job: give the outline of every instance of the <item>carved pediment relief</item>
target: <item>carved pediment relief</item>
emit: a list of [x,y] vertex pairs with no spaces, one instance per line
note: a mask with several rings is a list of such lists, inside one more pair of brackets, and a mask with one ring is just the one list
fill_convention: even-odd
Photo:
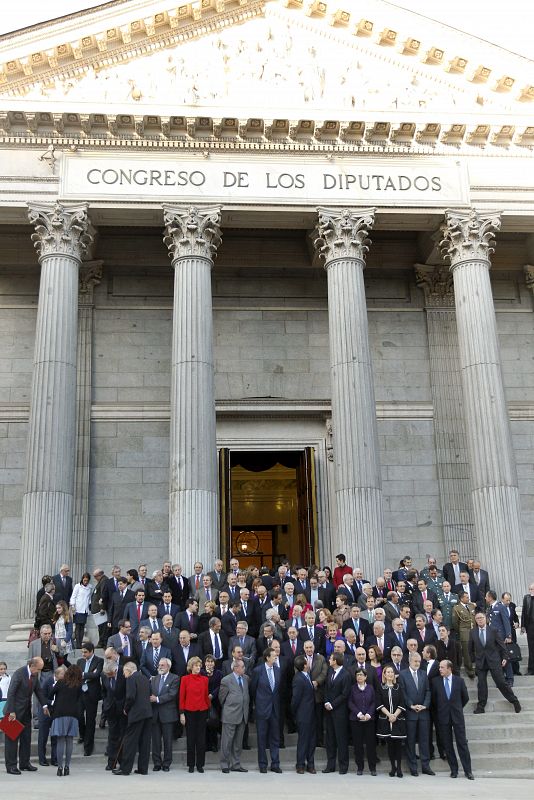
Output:
[[[363,111],[476,111],[480,100],[478,84],[466,82],[461,83],[417,60],[407,64],[402,55],[386,50],[359,37],[333,34],[332,29],[299,28],[299,18],[281,13],[279,9],[267,6],[265,16],[133,59],[126,63],[109,66],[93,63],[79,76],[58,77],[35,84],[24,93],[26,98],[113,106],[131,102],[133,114],[136,106],[155,107],[219,107],[226,112],[230,109],[272,109],[273,115],[284,110],[306,109],[350,112]],[[494,94],[485,99],[485,106],[499,113],[514,108],[512,95]]]

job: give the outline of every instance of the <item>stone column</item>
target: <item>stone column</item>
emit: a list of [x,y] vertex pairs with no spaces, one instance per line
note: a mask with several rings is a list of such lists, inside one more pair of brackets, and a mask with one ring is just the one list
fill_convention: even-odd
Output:
[[35,343],[28,440],[27,472],[22,511],[21,562],[18,601],[19,619],[33,618],[36,590],[40,588],[42,575],[58,570],[62,562],[68,562],[71,557],[75,454],[76,450],[76,378],[78,291],[78,273],[81,260],[91,240],[86,205],[65,205],[58,203],[29,205],[29,218],[36,231],[32,236],[41,263],[41,272]]
[[344,552],[350,565],[363,567],[366,578],[373,580],[382,573],[385,563],[382,497],[375,403],[364,281],[365,255],[368,249],[368,233],[374,221],[374,209],[343,210],[318,208],[319,220],[313,239],[319,256],[324,260],[328,278],[328,297],[331,368],[333,447],[337,516],[337,528],[333,536],[336,552]]
[[194,561],[200,560],[206,565],[212,564],[219,551],[219,529],[217,515],[218,497],[215,399],[214,394],[213,330],[211,271],[220,240],[220,208],[164,206],[165,242],[168,248],[174,270],[174,292],[172,358],[170,442],[169,558],[183,564],[185,570],[192,569]]
[[478,550],[474,528],[469,471],[469,461],[463,409],[456,315],[454,304],[453,277],[449,269],[443,266],[415,265],[416,283],[424,291],[426,311],[430,364],[430,374],[433,405],[433,422],[445,555],[452,549],[458,549],[464,559],[476,555]]
[[446,211],[444,237],[441,245],[444,255],[450,262],[453,275],[465,420],[469,455],[474,519],[480,559],[483,565],[489,569],[492,586],[499,592],[511,590],[517,602],[526,585],[524,536],[522,531],[519,490],[501,367],[497,328],[489,273],[490,256],[494,249],[495,234],[500,228],[499,214],[486,215],[471,210],[467,211]]
[[87,541],[89,494],[91,430],[92,372],[93,310],[93,289],[102,279],[103,261],[87,261],[82,264],[79,277],[78,312],[76,409],[77,439],[75,473],[75,483],[71,567],[71,571],[74,581],[78,580],[87,568]]

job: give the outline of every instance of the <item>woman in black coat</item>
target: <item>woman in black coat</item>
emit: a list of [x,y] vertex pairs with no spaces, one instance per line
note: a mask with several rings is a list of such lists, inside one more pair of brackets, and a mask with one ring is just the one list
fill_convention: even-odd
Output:
[[206,750],[214,752],[218,752],[218,734],[220,726],[220,706],[218,697],[221,681],[223,676],[221,670],[215,668],[215,660],[213,656],[209,654],[205,656],[203,668],[200,673],[208,677],[208,694],[211,702],[206,729]]
[[53,700],[51,707],[52,711],[52,723],[49,735],[57,737],[57,759],[58,763],[57,776],[66,776],[70,775],[70,764],[73,747],[73,739],[78,736],[78,707],[83,679],[81,668],[76,665],[70,665],[67,670],[63,679],[57,681],[51,692]]
[[401,765],[402,759],[402,742],[406,738],[405,707],[403,693],[396,681],[396,675],[393,666],[385,666],[382,673],[382,682],[377,697],[378,720],[377,725],[377,736],[382,739],[387,739],[388,745],[388,753],[391,765],[390,776],[403,777]]

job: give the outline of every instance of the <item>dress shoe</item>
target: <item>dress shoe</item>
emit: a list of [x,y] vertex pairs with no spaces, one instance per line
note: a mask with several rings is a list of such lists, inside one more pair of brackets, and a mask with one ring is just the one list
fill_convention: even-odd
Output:
[[93,753],[93,748],[89,748],[89,749],[84,750],[84,757],[90,757]]
[[188,770],[189,774],[194,773],[194,767],[189,767]]
[[395,769],[391,769],[388,774],[389,774],[390,777],[395,777],[396,773],[396,771]]
[[431,776],[435,776],[435,773],[431,768],[427,767],[423,767],[421,771],[422,771],[422,774],[431,775]]
[[265,767],[260,767],[259,770],[260,773],[263,774],[267,774],[267,768]]
[[204,768],[202,767],[197,767],[197,772],[202,774],[203,772],[204,774]]
[[20,775],[21,773],[21,771],[16,767],[11,767],[6,769],[7,774],[16,775]]
[[401,769],[399,768],[397,768],[396,775],[399,778],[403,778],[403,773]]
[[377,776],[377,774],[376,770],[370,770],[370,775],[373,776]]
[[232,772],[247,773],[249,771],[241,766],[238,767],[235,767],[231,769]]
[[99,729],[105,729],[106,725],[106,721],[105,719],[101,719],[99,723]]
[[128,773],[123,772],[119,767],[118,769],[114,769],[112,770],[112,774],[117,775],[123,775],[125,776],[130,774]]
[[418,771],[416,770],[410,770],[410,772],[411,776],[416,777],[419,775]]
[[228,774],[230,773],[230,769],[228,768],[222,768],[222,770],[221,770],[223,774]]
[[83,744],[84,740],[83,737],[79,737],[77,740],[78,745],[79,744]]
[[46,760],[39,760],[39,762],[38,762],[40,766],[46,767],[50,765],[50,764],[51,763]]
[[315,767],[307,767],[306,771],[311,774],[316,774],[316,770]]
[[154,772],[161,771],[161,766],[159,765],[154,765],[152,769]]
[[251,750],[251,747],[247,744],[248,745],[243,745],[242,750],[247,750],[247,751]]
[[63,776],[63,769],[62,767],[58,767],[57,770],[57,776]]
[[297,767],[296,769],[296,773],[301,775],[305,774],[305,770],[304,767]]
[[57,761],[53,760],[50,761],[51,766],[57,767],[58,765]]
[[29,763],[24,766],[19,767],[22,771],[26,771],[33,772],[38,770],[39,769],[30,763]]
[[358,769],[356,774],[359,776],[363,775],[363,771],[364,770]]
[[342,769],[344,770],[339,770],[339,774],[342,775],[344,775],[348,773],[348,770],[346,769]]
[[146,775],[149,773],[147,772],[138,770],[140,769],[135,769],[134,772],[134,774]]
[[520,713],[521,711],[521,705],[519,701],[519,700],[516,699],[513,704],[515,712],[516,713]]
[[70,768],[69,766],[65,766],[63,772],[64,776],[69,776],[70,774]]
[[456,771],[451,771],[450,776],[450,778],[457,778],[458,776],[458,772]]
[[323,775],[324,774],[333,773],[336,771],[334,769],[330,768],[326,768],[322,770]]
[[106,771],[112,771],[113,767],[109,764],[107,764],[105,768]]
[[474,710],[473,713],[476,714],[481,714],[485,713],[485,708],[477,705]]
[[469,780],[474,780],[474,775],[470,772],[469,772],[465,774],[465,777]]
[[282,774],[282,769],[278,766],[271,766],[270,769],[270,771],[278,774]]
[[170,770],[170,767],[168,766],[162,766],[162,771],[167,772],[171,771]]

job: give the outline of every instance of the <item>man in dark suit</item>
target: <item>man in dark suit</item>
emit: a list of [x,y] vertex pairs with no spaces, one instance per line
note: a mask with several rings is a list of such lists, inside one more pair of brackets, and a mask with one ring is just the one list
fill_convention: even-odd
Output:
[[413,638],[417,640],[419,653],[422,653],[423,649],[426,645],[435,643],[437,639],[433,628],[427,628],[426,625],[427,621],[425,616],[419,613],[415,618],[415,625],[416,629],[412,632]]
[[291,626],[287,630],[288,639],[281,644],[281,652],[284,657],[288,658],[293,662],[297,655],[300,655],[303,651],[304,640],[299,636],[299,632],[295,627]]
[[484,597],[487,591],[491,588],[488,570],[481,569],[481,565],[479,561],[474,561],[473,566],[469,571],[471,581],[476,585],[479,590],[480,594]]
[[[52,722],[51,716],[43,710],[43,707],[39,704],[37,709],[38,731],[38,757],[40,766],[47,766],[51,763],[53,766],[57,766],[57,736],[50,737],[51,745],[51,758],[50,762],[46,758],[46,749]],[[43,673],[41,677],[41,689],[49,706],[52,699],[52,690],[58,680],[63,679],[67,668],[64,664],[56,668],[52,673],[47,673],[43,681]]]
[[174,574],[167,579],[167,584],[171,592],[172,602],[179,607],[180,612],[184,610],[187,598],[189,595],[189,584],[187,579],[182,576],[182,566],[176,563],[172,568]]
[[112,595],[107,611],[108,617],[108,626],[111,630],[111,635],[118,633],[118,624],[120,620],[125,618],[126,610],[127,606],[135,600],[133,592],[127,588],[128,584],[127,578],[121,576],[118,580],[119,590]]
[[70,575],[70,568],[67,564],[63,564],[60,568],[59,573],[53,577],[53,582],[55,586],[55,601],[63,600],[70,606],[70,601],[73,590],[73,583],[72,578]]
[[528,652],[528,661],[527,674],[534,675],[534,582],[529,585],[529,593],[523,597],[521,623],[521,632],[527,634]]
[[324,740],[324,690],[328,666],[325,657],[320,654],[315,653],[313,642],[309,641],[304,643],[304,655],[308,663],[308,668],[315,694],[315,717],[316,739],[316,745],[322,747]]
[[226,582],[227,577],[222,560],[218,559],[214,562],[214,566],[213,570],[207,573],[210,578],[212,582],[211,584],[213,588],[219,592],[222,588]]
[[179,636],[179,643],[172,651],[172,672],[182,678],[187,673],[187,663],[189,659],[195,656],[200,656],[200,651],[198,643],[192,642],[188,630],[181,630]]
[[223,631],[229,639],[234,637],[236,634],[237,624],[240,618],[241,605],[239,601],[231,601],[228,610],[221,616],[221,625]]
[[350,611],[351,617],[344,621],[342,627],[343,636],[349,628],[355,632],[358,643],[362,642],[371,634],[369,622],[361,617],[361,609],[355,602],[351,607]]
[[430,683],[425,670],[421,669],[421,657],[419,653],[411,653],[409,659],[409,668],[401,672],[399,676],[399,684],[402,689],[405,703],[407,735],[406,744],[406,754],[412,776],[418,776],[416,753],[416,744],[418,744],[421,763],[421,773],[429,775],[435,775],[429,764],[429,712],[431,697]]
[[39,656],[29,660],[27,665],[16,670],[12,676],[8,691],[4,714],[8,716],[10,721],[18,720],[24,727],[17,739],[13,740],[5,736],[5,758],[6,770],[8,774],[19,775],[23,771],[34,771],[38,770],[30,762],[32,719],[32,700],[34,693],[45,714],[49,713],[46,698],[39,684],[39,673],[45,664]]
[[[517,630],[519,627],[519,619],[517,615],[516,603],[512,602],[512,595],[508,592],[503,592],[501,596],[501,600],[506,613],[510,621],[511,629],[511,642],[517,645]],[[520,668],[520,661],[515,659],[511,662],[512,672],[512,676],[521,675]]]
[[280,695],[281,687],[280,670],[275,666],[276,654],[273,648],[269,647],[263,653],[264,662],[256,667],[253,672],[250,688],[251,697],[255,700],[258,758],[259,772],[266,775],[268,766],[266,750],[268,748],[270,752],[271,762],[271,771],[281,773],[279,761],[279,738],[281,709],[280,704]]
[[[169,771],[172,760],[173,727],[179,720],[177,699],[180,679],[170,672],[171,662],[169,658],[163,657],[159,660],[157,675],[153,676],[150,681],[151,694],[150,699],[153,708],[152,729],[152,751],[153,771]],[[163,758],[162,755],[162,743],[163,745]]]
[[461,572],[460,577],[460,583],[454,586],[453,593],[460,597],[465,591],[469,596],[469,601],[474,603],[477,609],[483,611],[485,603],[484,598],[480,593],[478,587],[470,580],[468,571],[466,570]]
[[138,764],[136,774],[147,774],[149,765],[152,718],[152,705],[150,699],[150,683],[148,678],[139,671],[133,662],[128,662],[123,668],[126,685],[124,711],[127,717],[127,725],[123,741],[121,764],[120,769],[114,769],[112,774],[121,775],[129,775],[132,770],[136,754],[138,754]]
[[316,743],[315,694],[310,673],[308,661],[305,655],[300,655],[295,658],[294,666],[296,671],[293,679],[291,705],[291,712],[296,725],[298,735],[296,759],[296,771],[298,775],[307,772],[315,774],[314,758]]
[[317,573],[318,585],[319,599],[323,602],[323,606],[328,610],[333,611],[335,607],[335,596],[336,594],[334,584],[326,582],[326,574],[322,569]]
[[121,568],[117,565],[113,565],[111,572],[111,577],[104,580],[104,582],[101,593],[101,609],[107,612],[111,603],[111,599],[114,593],[119,591],[118,580],[121,576]]
[[157,674],[159,662],[160,658],[168,658],[172,662],[172,655],[171,650],[162,644],[162,634],[158,631],[151,633],[150,643],[141,655],[140,664],[140,672],[149,679]]
[[108,736],[106,752],[107,756],[106,770],[110,771],[116,767],[120,746],[126,726],[126,718],[124,711],[126,684],[122,669],[115,660],[105,659],[101,678],[102,692],[102,713],[106,718],[108,726]]
[[438,598],[434,591],[428,590],[427,582],[422,578],[420,578],[417,583],[417,589],[414,593],[412,599],[412,609],[415,614],[425,612],[424,602],[427,600],[431,600],[433,608],[436,608],[438,603]]
[[173,620],[176,616],[181,611],[180,607],[172,602],[172,594],[170,589],[164,592],[162,601],[158,607],[158,616],[161,620],[165,615],[171,615]]
[[304,567],[299,567],[297,570],[297,579],[295,582],[295,595],[302,594],[306,595],[309,591],[310,585],[309,579],[307,571]]
[[433,681],[431,688],[432,696],[440,729],[441,738],[451,771],[451,777],[456,778],[458,774],[458,762],[453,743],[453,732],[456,741],[456,745],[465,775],[470,780],[474,779],[471,769],[471,758],[467,742],[463,709],[469,700],[467,689],[462,678],[452,674],[452,665],[450,661],[444,660],[440,662],[439,670],[440,676]]
[[339,773],[344,774],[348,773],[349,759],[349,728],[348,701],[351,691],[353,679],[349,672],[343,666],[343,654],[334,652],[330,657],[329,662],[330,666],[326,678],[324,696],[324,704],[326,723],[326,742],[327,764],[322,773],[331,773],[336,771],[336,756],[339,763]]
[[92,755],[94,748],[94,740],[98,703],[101,698],[101,685],[100,681],[104,660],[94,654],[94,646],[91,641],[86,641],[82,644],[81,653],[82,657],[76,662],[82,671],[83,679],[81,690],[79,725],[79,743],[83,742],[85,756]]
[[216,666],[220,670],[223,660],[227,658],[228,648],[228,638],[221,627],[221,620],[217,617],[212,617],[209,622],[209,630],[204,632],[200,635],[198,640],[202,659],[208,654],[214,655]]
[[325,633],[324,628],[321,628],[315,625],[315,614],[312,610],[305,613],[305,626],[298,631],[298,636],[301,640],[303,642],[310,640],[314,642],[315,652],[325,655],[326,651]]
[[130,621],[132,634],[135,637],[142,620],[144,620],[148,615],[148,609],[150,604],[145,599],[145,589],[138,589],[135,593],[135,600],[127,605],[125,611],[124,618]]
[[[494,629],[505,645],[511,643],[512,639],[512,625],[508,611],[502,602],[498,601],[496,592],[489,589],[486,593],[485,598],[487,609],[486,613],[487,623],[489,627]],[[514,682],[511,662],[508,660],[504,668],[505,679],[511,687]]]
[[247,624],[252,636],[257,636],[259,632],[259,626],[256,628],[257,614],[253,603],[250,599],[250,592],[248,588],[242,588],[240,591],[240,608],[237,616],[238,620],[242,620],[248,623]]
[[454,549],[449,552],[449,561],[444,565],[442,570],[443,576],[443,580],[449,582],[451,586],[455,586],[460,583],[460,576],[461,572],[468,572],[468,568],[467,563],[460,561],[459,552]]
[[140,623],[140,626],[146,626],[150,628],[151,632],[162,631],[162,624],[161,619],[158,615],[158,606],[154,603],[150,603],[148,607],[147,617],[143,618]]
[[113,647],[120,656],[120,663],[123,664],[130,660],[134,659],[134,646],[131,634],[131,624],[129,620],[125,619],[121,619],[119,622],[119,632],[108,638],[107,645],[109,647]]
[[193,640],[197,640],[197,635],[199,619],[198,612],[198,602],[193,598],[188,598],[186,601],[186,609],[175,617],[175,626],[180,630],[187,630]]
[[475,665],[478,687],[478,703],[473,713],[484,713],[488,697],[487,674],[489,670],[497,687],[506,700],[512,704],[516,713],[521,712],[521,706],[518,699],[504,679],[502,668],[507,664],[507,652],[503,641],[496,631],[487,625],[486,616],[481,612],[477,612],[475,619],[476,625],[470,633],[469,642],[469,653],[472,661]]

